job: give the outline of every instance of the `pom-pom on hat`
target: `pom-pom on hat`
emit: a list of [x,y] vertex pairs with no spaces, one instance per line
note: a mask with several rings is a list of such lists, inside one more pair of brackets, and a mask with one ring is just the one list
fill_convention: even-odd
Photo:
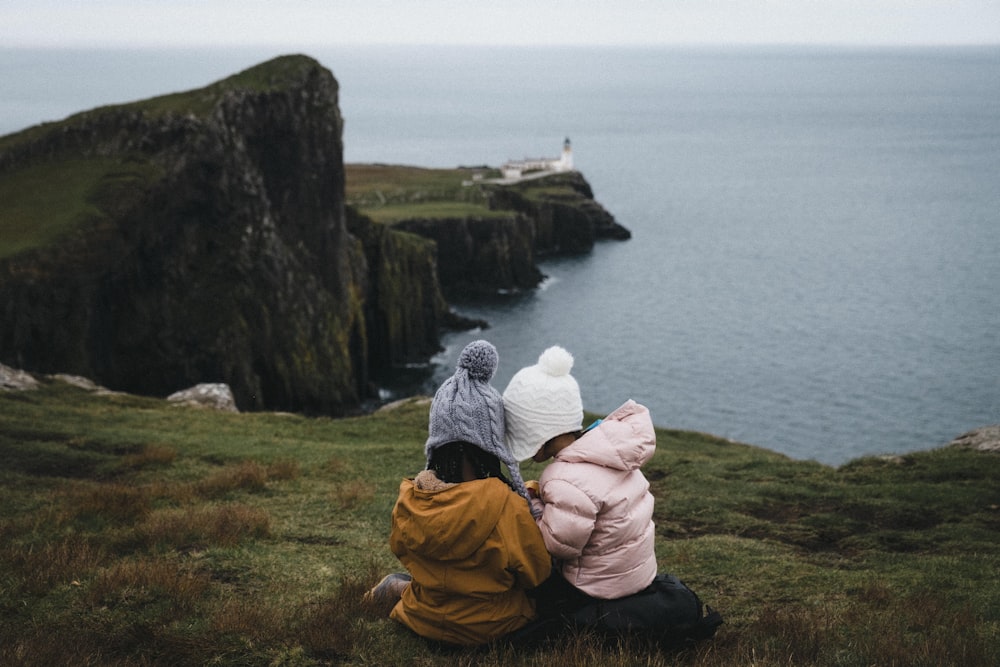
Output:
[[508,467],[513,487],[524,497],[528,498],[517,460],[513,458],[505,443],[505,418],[503,400],[500,394],[490,383],[497,369],[499,358],[495,346],[484,340],[477,340],[468,344],[460,354],[455,373],[443,382],[435,394],[431,405],[429,417],[429,436],[425,445],[425,454],[429,463],[434,448],[453,442],[467,442],[496,457]]
[[580,430],[583,419],[583,410],[579,387],[576,381],[570,374],[574,361],[572,355],[562,347],[554,346],[543,351],[535,365],[523,368],[513,376],[503,394],[503,399],[506,415],[506,442],[513,456],[518,462],[532,458],[547,441],[556,436]]

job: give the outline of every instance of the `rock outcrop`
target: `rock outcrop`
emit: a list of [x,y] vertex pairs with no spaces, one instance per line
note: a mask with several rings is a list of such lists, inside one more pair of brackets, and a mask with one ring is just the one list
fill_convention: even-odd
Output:
[[965,448],[980,451],[996,453],[1000,453],[1000,424],[982,427],[966,433],[959,436],[950,442],[949,446]]
[[36,389],[40,386],[38,380],[30,374],[20,369],[12,368],[0,363],[0,391],[23,391]]
[[496,209],[512,209],[523,213],[534,222],[536,251],[541,255],[582,253],[590,251],[598,239],[626,240],[631,237],[630,231],[615,220],[613,216],[594,199],[592,188],[580,172],[572,171],[553,174],[537,180],[527,180],[515,185],[490,186],[490,207]]
[[468,217],[460,218],[408,219],[395,224],[393,228],[406,231],[435,241],[439,278],[442,288],[449,297],[465,297],[507,290],[529,289],[538,285],[543,276],[535,261],[536,228],[533,220],[523,215],[514,214],[505,218]]
[[169,402],[178,406],[210,409],[225,412],[238,412],[233,395],[229,386],[224,383],[202,383],[190,388],[176,392],[165,398]]
[[440,283],[447,296],[472,296],[480,294],[534,288],[544,277],[537,265],[537,260],[546,256],[589,253],[599,239],[626,240],[632,234],[594,199],[590,185],[578,171],[557,173],[515,184],[481,184],[491,212],[510,212],[507,216],[471,217],[448,219],[409,219],[394,223],[395,227],[436,241]]
[[202,381],[230,384],[239,407],[339,413],[353,410],[368,391],[370,369],[437,351],[437,334],[450,315],[436,281],[434,252],[390,231],[366,229],[372,223],[360,218],[347,230],[338,85],[332,74],[310,58],[290,55],[265,63],[200,90],[86,112],[55,123],[40,126],[0,139],[0,177],[42,173],[48,181],[33,198],[29,187],[20,205],[44,210],[43,200],[69,183],[82,183],[80,196],[68,203],[74,217],[60,237],[0,259],[0,361],[38,372],[63,371],[90,377],[114,389],[161,396]]
[[369,357],[369,368],[374,371],[382,370],[394,364],[422,362],[440,349],[439,332],[446,327],[460,328],[474,325],[451,312],[440,291],[434,243],[423,238],[376,223],[348,209],[348,228],[360,243],[367,261],[367,271],[360,283],[363,287],[362,298],[369,349],[377,351]]

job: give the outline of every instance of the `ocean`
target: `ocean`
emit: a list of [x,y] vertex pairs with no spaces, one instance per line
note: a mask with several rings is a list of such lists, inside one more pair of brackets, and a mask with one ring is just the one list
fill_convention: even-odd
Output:
[[[425,367],[406,369],[383,389],[386,399],[417,390],[429,393],[452,372],[459,350],[474,337],[492,340],[500,352],[497,388],[554,343],[570,350],[586,409],[604,414],[631,397],[649,407],[657,425],[705,432],[835,466],[863,455],[901,453],[939,446],[964,432],[1000,419],[1000,47],[893,49],[762,47],[647,49],[407,47],[330,48],[301,49],[331,69],[339,81],[346,160],[444,167],[503,163],[506,159],[558,155],[564,138],[571,138],[576,166],[591,184],[597,198],[634,236],[627,242],[601,242],[589,255],[543,261],[544,282],[537,290],[454,305],[459,312],[491,322],[486,330],[447,334],[442,352]],[[204,85],[288,50],[237,49],[169,51],[0,50],[0,135],[95,107]]]

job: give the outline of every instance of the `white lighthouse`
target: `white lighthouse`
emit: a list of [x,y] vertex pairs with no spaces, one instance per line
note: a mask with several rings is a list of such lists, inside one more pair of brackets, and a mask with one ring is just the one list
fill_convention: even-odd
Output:
[[506,162],[500,168],[504,179],[520,179],[531,173],[540,176],[546,173],[572,171],[574,167],[570,140],[568,136],[564,141],[562,152],[559,157],[539,158],[527,158],[520,160]]
[[570,139],[567,137],[564,141],[559,167],[559,171],[573,171],[573,159]]

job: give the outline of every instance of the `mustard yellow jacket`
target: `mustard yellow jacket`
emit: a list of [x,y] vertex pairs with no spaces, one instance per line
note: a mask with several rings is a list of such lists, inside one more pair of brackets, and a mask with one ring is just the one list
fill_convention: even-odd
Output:
[[549,576],[551,560],[526,501],[502,481],[494,478],[451,484],[442,483],[431,471],[423,471],[413,480],[403,479],[393,512],[390,547],[412,576],[412,582],[392,611],[390,616],[423,637],[452,644],[465,645],[483,644],[523,627],[535,616],[534,605],[524,592],[539,585]]

